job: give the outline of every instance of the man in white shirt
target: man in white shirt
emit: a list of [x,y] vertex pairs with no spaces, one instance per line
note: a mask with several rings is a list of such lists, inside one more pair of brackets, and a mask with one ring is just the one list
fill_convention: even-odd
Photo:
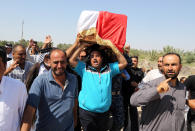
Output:
[[7,58],[5,50],[3,47],[0,47],[0,131],[19,131],[22,117],[26,102],[27,98],[27,93],[26,88],[24,84],[18,80],[13,79],[6,76],[3,76],[4,72],[6,69]]
[[158,58],[158,69],[154,69],[148,72],[144,78],[143,77],[142,82],[147,82],[153,80],[157,78],[165,76],[163,75],[162,66],[162,59],[163,57],[162,56]]

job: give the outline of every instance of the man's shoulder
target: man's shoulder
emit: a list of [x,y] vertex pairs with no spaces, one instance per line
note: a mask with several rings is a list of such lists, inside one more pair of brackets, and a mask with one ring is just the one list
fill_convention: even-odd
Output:
[[159,69],[153,69],[148,72],[149,73],[154,73],[159,72]]
[[68,79],[75,80],[77,79],[77,76],[76,75],[69,72],[67,72],[67,76],[70,78]]
[[13,63],[13,59],[9,61],[7,61],[7,67],[11,65]]
[[4,81],[6,81],[6,85],[4,86],[9,86],[9,87],[17,89],[22,90],[26,89],[25,84],[19,80],[15,79],[12,78],[7,76],[3,76]]

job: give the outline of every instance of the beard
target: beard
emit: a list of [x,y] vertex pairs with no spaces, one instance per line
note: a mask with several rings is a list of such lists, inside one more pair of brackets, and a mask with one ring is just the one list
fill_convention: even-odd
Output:
[[[177,72],[169,71],[165,73],[166,80],[167,79],[169,78],[176,79],[179,73]],[[173,74],[168,74],[171,73]]]
[[65,68],[62,68],[63,71],[60,72],[59,73],[57,69],[52,69],[52,72],[57,76],[61,76],[65,74]]

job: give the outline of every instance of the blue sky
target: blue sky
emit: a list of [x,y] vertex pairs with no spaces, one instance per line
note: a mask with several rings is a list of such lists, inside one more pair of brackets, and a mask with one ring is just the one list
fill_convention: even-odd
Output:
[[75,39],[76,35],[76,28],[78,19],[80,15],[81,11],[85,10],[108,11],[115,13],[124,14],[128,16],[127,31],[126,40],[131,46],[133,48],[149,50],[156,49],[161,50],[165,46],[169,45],[178,48],[186,50],[195,50],[195,0],[96,0],[43,0],[0,0],[0,40],[5,40],[18,41],[21,37],[21,32],[22,22],[24,19],[24,39],[28,39],[33,38],[39,41],[43,41],[46,35],[49,34],[51,35],[54,43],[73,43]]

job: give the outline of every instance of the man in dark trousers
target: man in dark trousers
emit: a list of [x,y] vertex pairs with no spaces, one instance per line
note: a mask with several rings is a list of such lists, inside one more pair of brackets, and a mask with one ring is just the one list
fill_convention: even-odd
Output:
[[[124,83],[123,88],[124,106],[125,115],[124,130],[127,131],[137,131],[139,130],[138,123],[138,116],[137,107],[131,106],[129,100],[131,96],[134,92],[138,90],[138,85],[141,81],[143,79],[144,75],[143,70],[142,72],[141,68],[138,68],[138,57],[136,56],[132,56],[131,58],[132,62],[132,66],[125,67],[130,76],[130,80],[122,82]],[[130,120],[129,118],[130,116]],[[130,123],[130,127],[129,125]]]

